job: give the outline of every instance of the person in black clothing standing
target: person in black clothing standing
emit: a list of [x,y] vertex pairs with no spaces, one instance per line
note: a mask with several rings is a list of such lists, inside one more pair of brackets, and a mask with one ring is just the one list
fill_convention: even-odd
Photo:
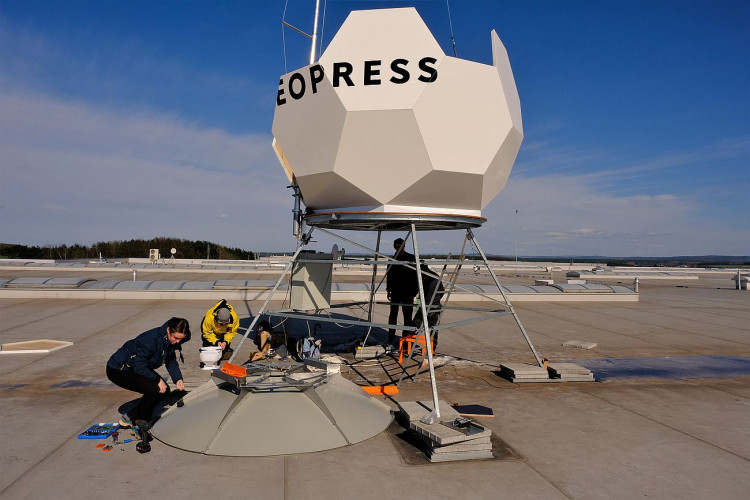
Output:
[[[416,271],[404,265],[391,264],[386,273],[386,286],[388,299],[391,303],[388,324],[393,325],[397,324],[399,307],[402,311],[404,326],[412,326],[413,308],[414,297],[418,294],[418,285]],[[392,243],[396,251],[394,258],[399,261],[408,262],[416,266],[415,256],[405,251],[404,239],[398,238]],[[388,334],[388,345],[395,345],[395,328],[390,328]]]

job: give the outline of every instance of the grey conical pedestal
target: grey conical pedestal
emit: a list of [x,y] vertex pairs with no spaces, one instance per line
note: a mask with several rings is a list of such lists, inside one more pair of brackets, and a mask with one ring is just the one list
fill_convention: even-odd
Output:
[[272,371],[236,379],[215,370],[210,380],[167,410],[154,425],[152,433],[158,440],[180,449],[212,455],[235,456],[270,456],[327,450],[360,442],[378,434],[387,428],[393,417],[390,407],[366,393],[359,387],[342,377],[339,373]]

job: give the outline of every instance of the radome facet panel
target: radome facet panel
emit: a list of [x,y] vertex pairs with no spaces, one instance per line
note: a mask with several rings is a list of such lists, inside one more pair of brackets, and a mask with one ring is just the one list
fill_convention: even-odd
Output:
[[454,214],[476,216],[505,186],[523,138],[520,103],[506,50],[493,30],[491,37],[494,66],[446,56],[414,8],[352,11],[317,63],[281,76],[273,125],[274,148],[288,176],[296,178],[307,208],[316,211],[337,211]]

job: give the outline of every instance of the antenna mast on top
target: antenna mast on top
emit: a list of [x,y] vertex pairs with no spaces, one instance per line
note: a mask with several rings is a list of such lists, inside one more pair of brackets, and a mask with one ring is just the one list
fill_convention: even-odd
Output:
[[318,26],[320,7],[320,0],[316,0],[315,7],[313,34],[311,35],[292,25],[285,21],[286,9],[285,5],[284,15],[282,18],[282,25],[291,29],[311,39],[310,62],[311,65],[316,61],[316,46],[318,34]]
[[446,4],[449,22],[451,37],[452,46],[454,55],[454,57],[458,57],[457,52],[455,40],[453,31],[452,20],[449,3],[449,0],[446,0]]
[[[301,203],[302,195],[299,186],[294,177],[290,186],[293,190],[294,203],[293,210],[293,235],[298,241],[298,246],[305,244],[309,237],[304,234],[303,229],[303,225]],[[301,30],[291,25],[282,18],[282,24],[306,36],[311,39],[310,59],[309,64],[314,64],[316,59],[316,48],[318,33],[318,26],[320,7],[320,0],[316,0],[312,35],[308,35]]]
[[311,65],[315,62],[316,58],[316,47],[318,32],[318,24],[319,16],[320,0],[316,0],[315,7],[314,22],[313,29],[313,33],[311,39],[311,43],[310,60],[309,64]]

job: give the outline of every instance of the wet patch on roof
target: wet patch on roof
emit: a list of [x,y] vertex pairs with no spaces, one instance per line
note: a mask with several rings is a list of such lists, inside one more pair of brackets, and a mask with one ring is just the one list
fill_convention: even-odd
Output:
[[106,379],[83,380],[74,379],[51,385],[50,388],[67,388],[90,387],[101,387],[112,386],[113,384]]
[[674,379],[709,378],[730,378],[746,376],[750,376],[750,358],[746,357],[716,356],[686,356],[682,357],[634,358],[610,358],[579,360],[574,361],[593,372],[596,380],[601,381],[642,378]]
[[19,384],[0,384],[0,390],[5,389],[15,389],[23,387],[29,384],[26,384],[21,383]]

